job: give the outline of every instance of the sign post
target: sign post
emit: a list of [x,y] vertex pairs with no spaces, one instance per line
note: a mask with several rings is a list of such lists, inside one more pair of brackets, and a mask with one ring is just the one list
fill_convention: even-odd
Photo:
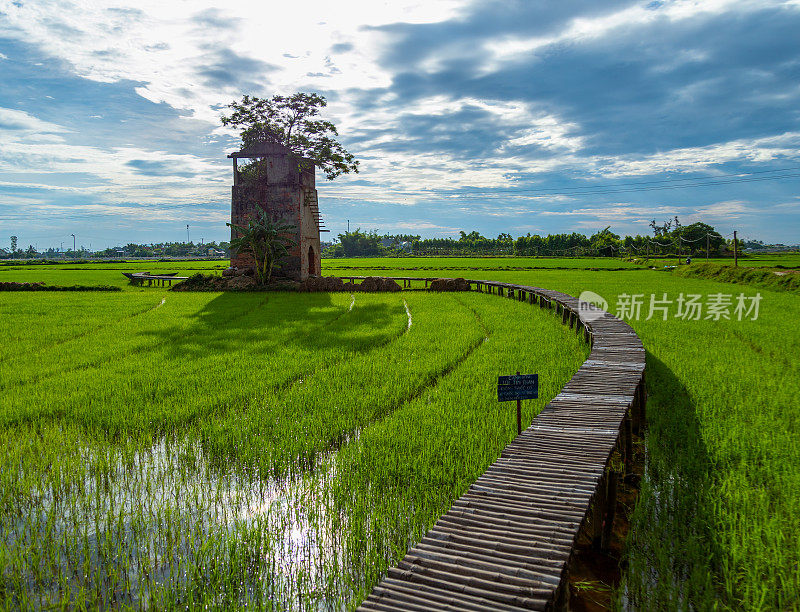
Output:
[[516,400],[517,404],[517,424],[518,436],[521,432],[521,400],[526,399],[534,399],[538,398],[538,374],[521,375],[518,371],[515,376],[498,376],[498,401],[507,401]]

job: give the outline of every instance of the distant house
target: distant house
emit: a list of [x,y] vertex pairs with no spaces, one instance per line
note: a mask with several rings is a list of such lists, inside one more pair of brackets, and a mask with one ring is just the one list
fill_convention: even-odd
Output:
[[213,248],[209,248],[207,252],[207,255],[213,257],[224,257],[225,255],[225,251],[219,249]]

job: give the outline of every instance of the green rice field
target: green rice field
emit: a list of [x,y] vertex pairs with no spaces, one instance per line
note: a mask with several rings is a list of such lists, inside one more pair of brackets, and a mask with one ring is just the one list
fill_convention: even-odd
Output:
[[[800,402],[800,376],[798,372],[800,300],[796,294],[680,276],[665,270],[597,271],[560,270],[460,272],[464,277],[522,283],[562,291],[577,296],[588,289],[607,299],[611,313],[623,315],[641,337],[647,351],[648,418],[646,475],[635,511],[619,605],[640,610],[726,609],[731,610],[800,610]],[[677,317],[679,296],[697,295],[704,306],[713,295],[730,296],[729,319],[703,311],[698,319]],[[758,318],[743,313],[741,322],[735,312],[739,294],[748,299],[760,294]],[[641,307],[636,318],[618,308],[633,295],[640,295]],[[383,275],[425,276],[429,273],[389,269]],[[667,311],[656,310],[648,321],[650,298]],[[341,275],[358,273],[358,269],[336,271]],[[791,256],[782,261],[793,266]]]
[[554,317],[537,309],[476,294],[198,294],[138,289],[108,294],[6,292],[0,295],[0,329],[7,339],[0,351],[0,600],[3,609],[125,608],[178,609],[338,609],[355,607],[382,575],[499,453],[515,434],[515,412],[495,399],[496,376],[526,366],[543,372],[541,400],[526,402],[523,418],[527,421],[562,387],[588,354],[587,346]]
[[[544,310],[486,295],[407,292],[391,294],[173,293],[161,288],[130,288],[120,271],[221,271],[226,261],[2,266],[0,280],[124,286],[121,293],[0,293],[0,369],[0,607],[6,609],[132,608],[287,609],[347,609],[355,607],[382,575],[491,462],[514,435],[514,411],[495,401],[495,376],[523,369],[540,372],[540,399],[525,404],[525,423],[559,391],[588,354],[588,347]],[[800,302],[794,293],[683,276],[618,260],[472,258],[324,260],[324,274],[475,278],[528,284],[571,293],[596,292],[634,327],[647,349],[648,420],[645,474],[633,518],[616,605],[635,610],[800,610],[800,377],[798,371]],[[793,256],[765,258],[763,266],[797,266]]]

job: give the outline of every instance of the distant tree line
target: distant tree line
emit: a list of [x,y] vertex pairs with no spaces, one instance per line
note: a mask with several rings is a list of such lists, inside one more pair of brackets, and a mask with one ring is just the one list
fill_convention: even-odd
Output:
[[218,242],[212,241],[203,243],[185,242],[171,242],[148,244],[129,243],[124,246],[112,247],[95,253],[94,256],[111,258],[123,256],[128,257],[172,257],[209,256],[220,255],[229,256],[230,242]]
[[620,236],[607,227],[589,236],[579,233],[539,235],[529,234],[515,238],[507,233],[501,233],[495,238],[486,237],[475,231],[468,233],[461,231],[459,238],[422,238],[418,235],[398,234],[380,234],[376,231],[364,232],[360,228],[338,235],[338,242],[326,247],[322,253],[324,257],[337,257],[411,255],[502,256],[548,256],[651,257],[672,255],[693,256],[705,254],[707,248],[710,256],[723,256],[733,253],[732,239],[727,240],[710,225],[700,222],[683,226],[676,217],[661,224],[651,221],[652,235]]
[[89,257],[100,258],[140,257],[145,258],[172,257],[190,257],[229,256],[230,246],[228,242],[212,242],[197,243],[173,242],[145,244],[129,243],[123,246],[113,247],[93,252],[82,246],[75,250],[69,249],[62,251],[52,248],[40,251],[30,244],[27,249],[17,248],[17,238],[12,236],[12,249],[0,248],[0,259],[84,259]]

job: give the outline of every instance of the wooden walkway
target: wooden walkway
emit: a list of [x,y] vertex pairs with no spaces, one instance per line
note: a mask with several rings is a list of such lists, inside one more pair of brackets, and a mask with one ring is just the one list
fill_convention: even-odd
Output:
[[153,282],[155,282],[157,286],[165,286],[168,282],[170,287],[173,281],[180,281],[187,280],[189,277],[180,276],[176,276],[176,274],[152,275],[148,273],[129,273],[123,272],[122,274],[130,280],[132,284],[142,286],[146,280],[148,282],[148,286],[152,286]]
[[607,547],[613,525],[617,482],[632,458],[632,433],[644,422],[644,385],[645,351],[639,338],[628,324],[567,294],[539,288],[496,282],[471,280],[470,284],[483,291],[549,309],[593,344],[589,357],[562,390],[469,488],[388,574],[357,609],[362,611],[501,610],[562,610],[568,607],[569,591],[567,577],[570,558],[580,530],[584,528],[600,547]]

